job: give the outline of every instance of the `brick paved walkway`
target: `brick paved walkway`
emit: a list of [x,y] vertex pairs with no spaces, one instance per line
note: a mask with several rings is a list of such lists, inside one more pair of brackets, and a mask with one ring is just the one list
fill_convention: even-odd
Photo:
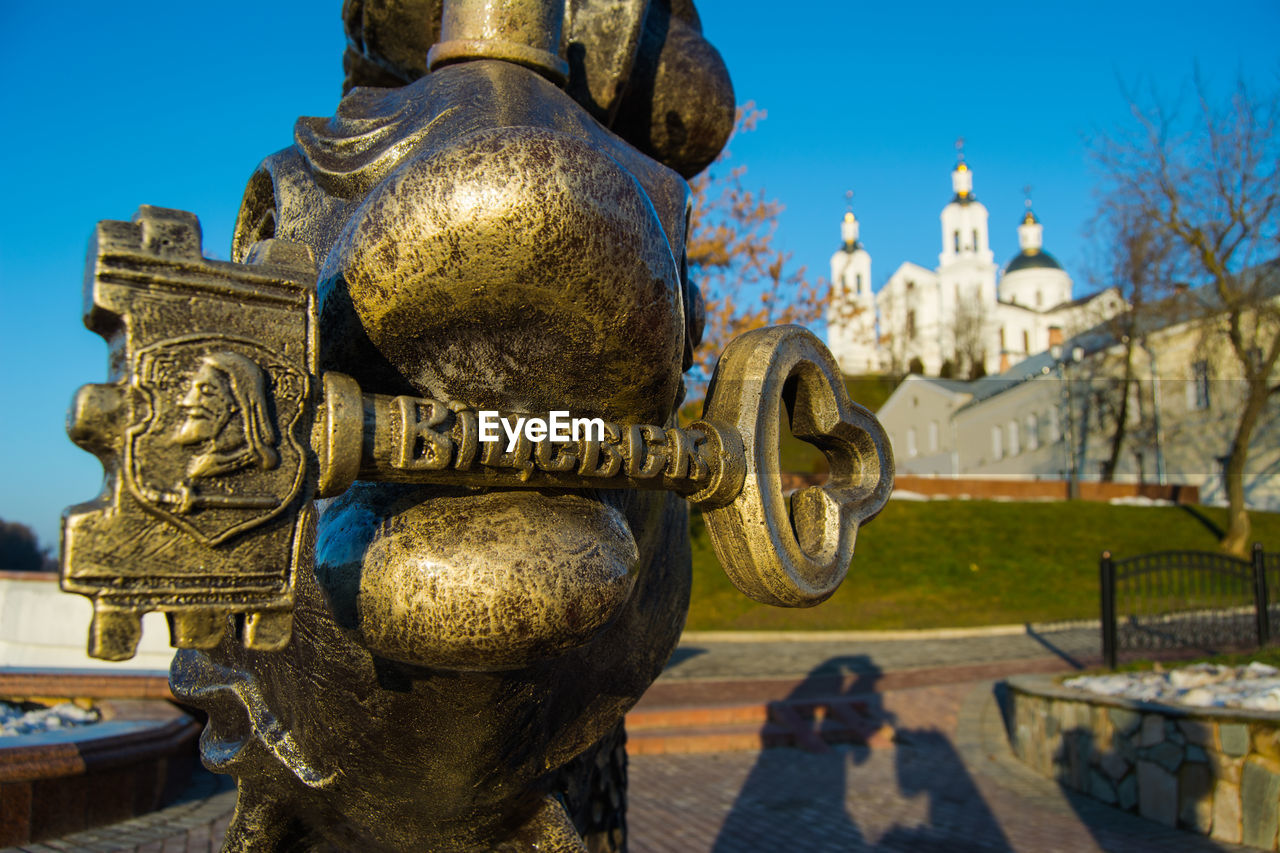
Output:
[[[841,644],[837,653],[820,643],[760,644],[691,643],[702,650],[678,661],[659,683],[687,678],[678,670],[702,656],[699,670],[730,678],[751,671],[750,657],[766,654],[771,675],[791,677],[849,671],[849,661],[867,659],[882,692],[866,694],[867,700],[896,731],[896,741],[881,748],[841,747],[816,755],[793,749],[730,753],[634,756],[630,761],[628,818],[632,853],[770,853],[776,851],[863,851],[915,853],[1014,851],[1018,853],[1136,853],[1245,850],[1166,828],[1064,791],[1021,765],[1008,749],[990,681],[980,662],[1000,659],[1012,663],[1043,643],[1030,636],[1004,641],[926,641],[912,654],[905,644]],[[142,818],[21,850],[33,851],[129,851],[153,853],[202,853],[217,850],[234,804],[234,793],[210,787],[191,792],[193,800]],[[921,685],[927,667],[960,666],[969,680]],[[1088,654],[1084,637],[1067,651]]]
[[1007,750],[989,684],[971,684],[901,691],[884,695],[884,711],[896,716],[899,741],[892,748],[838,747],[826,755],[813,755],[790,748],[754,753],[642,756],[631,760],[629,825],[632,853],[684,852],[765,853],[772,851],[874,851],[878,853],[965,853],[969,851],[1015,851],[1019,853],[1142,853],[1245,850],[1170,829],[1061,791],[1057,785],[1025,770]]

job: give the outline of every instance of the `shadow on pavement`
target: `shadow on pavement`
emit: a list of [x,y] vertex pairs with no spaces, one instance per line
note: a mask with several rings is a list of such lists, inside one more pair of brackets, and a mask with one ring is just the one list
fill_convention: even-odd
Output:
[[[913,851],[959,853],[978,850],[1012,853],[1012,848],[949,738],[936,728],[896,729],[892,745],[892,774],[897,787],[896,793],[882,785],[859,785],[856,775],[862,766],[869,782],[885,771],[881,760],[873,773],[870,764],[886,746],[842,745],[821,754],[807,754],[791,748],[762,750],[711,847],[715,853],[773,850]],[[833,657],[814,668],[787,698],[809,702],[820,697],[855,706],[876,723],[893,726],[896,717],[886,709],[876,685],[883,673],[867,655]],[[829,690],[834,673],[847,676],[834,696]],[[923,816],[923,820],[893,819],[905,812]]]
[[1029,622],[1025,627],[1027,635],[1053,654],[1061,659],[1075,669],[1084,669],[1086,665],[1067,650],[1053,642],[1048,634],[1038,632]]
[[664,668],[667,671],[674,669],[684,662],[699,655],[707,653],[705,649],[682,645],[677,647],[668,660]]

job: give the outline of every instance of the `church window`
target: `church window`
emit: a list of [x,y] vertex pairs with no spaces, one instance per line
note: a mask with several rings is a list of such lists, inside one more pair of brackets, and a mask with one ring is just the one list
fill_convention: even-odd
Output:
[[1029,333],[1025,329],[1022,333],[1023,347],[1023,352],[1030,354],[1030,344]]
[[1027,447],[1029,451],[1034,451],[1039,447],[1038,420],[1036,414],[1031,414],[1026,419]]
[[906,325],[906,331],[908,339],[914,340],[916,336],[916,318],[914,309],[907,312]]
[[1203,360],[1193,363],[1193,380],[1188,389],[1188,407],[1197,410],[1207,410],[1210,406],[1210,391],[1208,362]]
[[930,421],[928,429],[928,444],[930,452],[937,452],[939,443],[939,425],[937,421]]
[[1037,289],[1035,296],[1035,305],[1039,308],[1042,304],[1042,292]]
[[1003,454],[1003,431],[1001,427],[997,425],[992,427],[991,435],[992,443],[992,453],[995,460],[1001,459]]
[[862,277],[859,272],[855,277],[855,289],[856,293],[861,294],[863,290],[862,285]]
[[1005,353],[1006,349],[1006,345],[1005,330],[1002,326],[999,331],[999,341],[1000,351]]
[[977,229],[974,229],[972,233],[973,239],[973,248],[976,252],[981,248],[979,242],[979,233]]
[[1062,436],[1061,432],[1060,415],[1058,408],[1054,407],[1049,410],[1049,438],[1050,442],[1055,443],[1061,440]]
[[907,444],[907,455],[910,457],[915,457],[918,452],[916,440],[916,432],[914,427],[909,427],[906,434]]
[[954,251],[959,252],[961,248],[960,239],[960,232],[958,229],[953,232],[953,241]]
[[1019,430],[1018,424],[1016,420],[1012,420],[1007,423],[1009,455],[1014,456],[1018,455],[1020,451]]

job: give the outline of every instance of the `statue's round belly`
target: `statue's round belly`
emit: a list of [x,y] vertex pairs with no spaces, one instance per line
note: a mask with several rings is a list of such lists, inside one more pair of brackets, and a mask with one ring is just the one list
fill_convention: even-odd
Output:
[[317,543],[316,577],[340,623],[354,632],[360,643],[382,657],[416,665],[449,670],[499,670],[527,666],[586,644],[613,619],[632,591],[639,555],[630,527],[620,511],[588,495],[498,491],[484,494],[438,494],[435,490],[405,489],[390,497],[357,487],[325,509]]

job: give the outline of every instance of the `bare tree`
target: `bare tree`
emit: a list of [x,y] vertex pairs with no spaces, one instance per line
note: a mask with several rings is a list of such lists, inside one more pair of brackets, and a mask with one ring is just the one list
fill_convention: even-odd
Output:
[[953,322],[953,331],[955,352],[952,359],[957,377],[973,380],[986,375],[987,336],[988,317],[981,298],[958,300]]
[[1280,251],[1280,154],[1278,91],[1257,95],[1243,79],[1237,82],[1227,98],[1216,100],[1197,73],[1194,108],[1183,113],[1167,107],[1158,97],[1129,98],[1134,123],[1126,131],[1101,139],[1095,153],[1104,174],[1104,196],[1129,209],[1167,240],[1181,278],[1199,290],[1207,332],[1224,336],[1242,389],[1230,445],[1225,451],[1224,483],[1229,505],[1229,525],[1221,543],[1224,550],[1243,555],[1252,529],[1245,505],[1244,474],[1253,434],[1270,396],[1278,390],[1273,378],[1280,351],[1280,290],[1276,258]]
[[1110,359],[1098,359],[1099,375],[1092,377],[1096,398],[1093,405],[1099,426],[1107,435],[1106,459],[1101,464],[1101,480],[1114,481],[1140,398],[1135,353],[1144,344],[1147,331],[1158,324],[1167,307],[1165,303],[1173,283],[1172,242],[1168,233],[1140,209],[1128,204],[1125,198],[1103,196],[1091,227],[1091,237],[1104,248],[1103,261],[1090,273],[1096,286],[1116,287],[1125,302],[1126,310],[1102,320],[1102,326],[1119,347],[1118,357]]

